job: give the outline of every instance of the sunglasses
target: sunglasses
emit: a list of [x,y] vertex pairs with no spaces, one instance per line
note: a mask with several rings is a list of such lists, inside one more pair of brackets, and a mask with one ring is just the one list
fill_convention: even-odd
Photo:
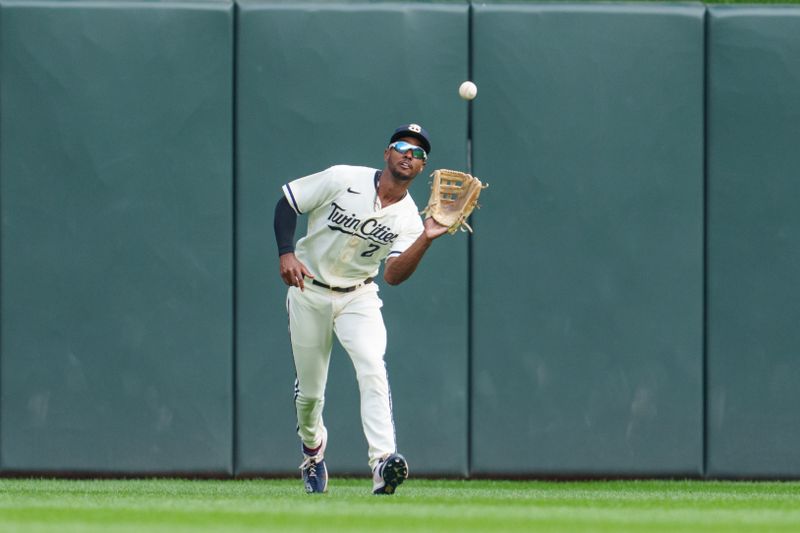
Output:
[[425,161],[427,160],[427,155],[424,149],[404,141],[397,141],[390,144],[389,147],[393,149],[397,152],[401,154],[406,154],[410,149],[413,158]]

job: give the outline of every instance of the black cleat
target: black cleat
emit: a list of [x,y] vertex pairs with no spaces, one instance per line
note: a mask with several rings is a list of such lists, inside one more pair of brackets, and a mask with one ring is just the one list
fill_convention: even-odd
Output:
[[373,494],[383,494],[390,495],[395,493],[397,487],[404,482],[408,475],[408,466],[405,458],[401,455],[396,453],[389,456],[378,464],[375,469],[373,475]]

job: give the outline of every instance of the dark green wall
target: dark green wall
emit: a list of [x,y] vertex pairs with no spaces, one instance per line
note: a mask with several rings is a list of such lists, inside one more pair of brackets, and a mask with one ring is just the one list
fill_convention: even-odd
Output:
[[491,182],[474,239],[474,274],[472,466],[475,473],[598,474],[698,474],[702,473],[703,107],[703,8],[698,5],[680,7],[591,5],[498,5],[474,6],[474,78],[480,90],[473,123],[474,171]]
[[232,55],[233,15],[230,3],[142,5],[119,2],[3,2],[1,34],[0,195],[2,254],[0,457],[3,470],[43,471],[232,473]]
[[[434,137],[429,168],[467,168],[470,133],[474,173],[491,184],[473,221],[476,233],[444,237],[433,246],[413,278],[400,287],[381,286],[389,339],[388,362],[399,444],[415,474],[797,477],[797,361],[795,272],[799,220],[796,209],[800,8],[707,7],[698,3],[585,3],[226,0],[144,2],[0,0],[0,471],[5,472],[181,473],[227,475],[292,474],[300,460],[292,400],[293,370],[271,221],[282,183],[337,163],[379,166],[390,131],[402,122],[420,122]],[[356,380],[346,353],[335,347],[327,396],[328,456],[332,474],[366,474],[366,446],[360,426]],[[455,95],[460,81],[472,77],[480,88],[472,109]],[[410,191],[421,208],[428,199],[428,177],[420,176]]]
[[797,326],[800,315],[800,213],[795,202],[800,196],[800,154],[797,148],[800,132],[800,10],[793,8],[733,8],[721,6],[709,9],[708,206],[708,472],[714,476],[800,476],[800,451],[795,443],[800,433],[800,387],[800,331]]

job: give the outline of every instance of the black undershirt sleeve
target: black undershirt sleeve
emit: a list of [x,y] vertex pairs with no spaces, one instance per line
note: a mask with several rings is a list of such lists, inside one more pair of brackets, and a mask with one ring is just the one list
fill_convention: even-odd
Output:
[[297,221],[297,215],[288,202],[286,198],[282,196],[276,205],[274,217],[274,228],[278,249],[279,255],[294,252],[294,238]]

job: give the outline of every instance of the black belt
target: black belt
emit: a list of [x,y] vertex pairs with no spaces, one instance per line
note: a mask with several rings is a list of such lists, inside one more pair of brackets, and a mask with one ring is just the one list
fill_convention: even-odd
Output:
[[375,278],[368,278],[363,282],[357,285],[350,287],[332,287],[315,279],[312,280],[312,284],[323,288],[337,292],[348,293],[353,291],[359,288],[372,282]]

